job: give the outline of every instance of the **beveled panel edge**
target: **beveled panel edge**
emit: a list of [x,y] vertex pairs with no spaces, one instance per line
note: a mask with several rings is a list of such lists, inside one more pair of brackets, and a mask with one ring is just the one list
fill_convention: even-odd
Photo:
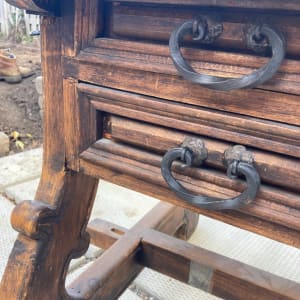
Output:
[[284,1],[278,0],[255,0],[257,1],[249,0],[230,1],[226,0],[184,0],[186,1],[180,0],[105,0],[106,2],[121,3],[123,2],[132,3],[159,4],[170,5],[200,6],[223,7],[235,8],[256,9],[284,10],[300,11],[300,3],[296,0],[288,0]]
[[[178,198],[169,189],[165,187],[166,183],[163,180],[158,169],[155,171],[152,166],[149,171],[146,164],[143,168],[134,165],[136,164],[131,165],[130,160],[116,161],[114,155],[96,149],[92,146],[85,151],[80,155],[80,161],[81,171],[97,178],[103,179],[136,191],[191,210],[198,213],[221,220],[232,225],[264,235],[268,237],[291,245],[296,247],[300,246],[295,237],[299,235],[299,230],[296,229],[295,224],[288,213],[289,209],[285,211],[284,204],[280,210],[275,204],[268,201],[266,205],[263,201],[259,200],[260,205],[254,205],[242,211],[224,211],[220,212],[204,210],[193,206]],[[226,189],[230,193],[234,192]],[[271,231],[266,230],[271,227]],[[224,192],[220,193],[224,196]],[[263,224],[263,228],[259,226]]]
[[[81,93],[86,94],[89,100],[100,110],[106,110],[111,113],[115,113],[127,117],[126,111],[130,105],[135,105],[134,110],[139,111],[144,114],[148,112],[154,117],[150,120],[153,124],[166,126],[166,118],[178,120],[170,123],[175,129],[188,131],[192,133],[218,139],[224,140],[229,142],[242,143],[246,145],[281,154],[288,155],[299,158],[300,156],[300,146],[299,133],[300,129],[296,126],[288,125],[283,124],[254,118],[250,118],[239,115],[231,114],[225,114],[221,112],[193,106],[180,104],[165,100],[114,89],[92,85],[85,83],[78,83],[78,89]],[[136,113],[136,119],[141,121],[146,120],[140,115]],[[192,117],[193,113],[198,116]]]

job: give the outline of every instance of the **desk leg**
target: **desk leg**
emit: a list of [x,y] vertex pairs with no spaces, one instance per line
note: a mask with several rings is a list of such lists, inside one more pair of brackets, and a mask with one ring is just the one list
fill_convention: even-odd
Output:
[[[62,175],[58,173],[56,178],[48,182],[48,186],[40,185],[38,196],[42,196],[43,191],[48,191],[44,198],[52,198],[53,205],[40,201],[25,201],[15,208],[12,215],[12,226],[20,233],[15,243],[6,268],[0,287],[0,300],[46,300],[69,299],[65,291],[65,279],[71,259],[79,257],[87,250],[89,243],[89,236],[85,229],[87,225],[97,189],[98,180],[82,174],[67,172]],[[49,188],[50,183],[53,187]]]

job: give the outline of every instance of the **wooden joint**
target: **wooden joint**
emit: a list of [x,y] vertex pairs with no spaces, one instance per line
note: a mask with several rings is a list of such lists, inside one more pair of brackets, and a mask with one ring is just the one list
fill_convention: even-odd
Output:
[[[105,265],[108,274],[118,267],[118,274],[127,274],[132,270],[141,270],[144,266],[222,298],[229,299],[245,299],[245,295],[253,295],[248,299],[262,299],[271,300],[276,299],[297,300],[300,292],[300,284],[291,280],[285,279],[243,263],[188,243],[151,228],[147,229],[143,228],[139,235],[138,239],[129,238],[134,231],[125,229],[117,225],[98,219],[89,224],[89,231],[91,235],[91,239],[94,244],[105,249],[110,248],[103,257],[90,268],[82,279],[86,280],[89,276],[93,276]],[[122,259],[116,264],[114,259],[108,260],[107,257],[114,257],[115,253],[123,253],[122,250],[125,244],[130,250],[125,256],[119,255]],[[83,287],[78,282],[72,287],[77,291]],[[102,299],[104,287],[101,292],[100,289],[97,295]],[[86,287],[86,294],[90,289]]]
[[50,225],[50,221],[57,216],[56,210],[52,207],[41,202],[35,201],[24,201],[16,206],[12,212],[11,221],[12,226],[15,230],[24,235],[30,238],[35,239],[44,239],[51,235],[52,229]]
[[36,14],[44,15],[57,16],[59,11],[59,1],[55,0],[7,0],[5,1],[14,6],[25,10],[29,13]]

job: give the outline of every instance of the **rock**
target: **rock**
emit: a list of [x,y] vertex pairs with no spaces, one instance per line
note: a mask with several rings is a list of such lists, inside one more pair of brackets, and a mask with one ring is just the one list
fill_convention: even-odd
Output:
[[4,192],[5,196],[16,204],[18,204],[25,200],[33,200],[35,196],[36,191],[38,187],[39,182],[39,178],[33,180],[29,180],[19,184],[9,186],[3,190],[5,191]]
[[9,152],[9,138],[4,132],[0,132],[0,157],[3,156],[7,155]]
[[43,81],[42,76],[38,76],[34,81],[36,89],[39,95],[42,95],[43,93]]
[[6,188],[10,186],[15,185],[38,178],[40,175],[42,167],[42,148],[38,148],[32,150],[26,151],[16,154],[0,158],[0,193],[3,193]]
[[39,103],[40,110],[43,110],[43,97],[44,96],[40,95],[38,101],[38,105]]

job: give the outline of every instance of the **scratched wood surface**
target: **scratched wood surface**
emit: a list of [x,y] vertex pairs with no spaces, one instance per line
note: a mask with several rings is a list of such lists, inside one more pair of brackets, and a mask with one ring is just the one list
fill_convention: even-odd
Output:
[[[35,200],[22,203],[13,212],[12,225],[19,233],[0,286],[0,299],[27,300],[116,299],[143,267],[148,266],[179,279],[186,279],[191,262],[202,263],[203,250],[162,235],[148,227],[172,234],[184,223],[190,232],[179,231],[183,239],[191,234],[198,220],[188,209],[300,248],[299,160],[300,156],[300,104],[299,23],[300,3],[296,0],[241,0],[237,1],[213,0],[134,0],[104,1],[7,0],[14,5],[42,16],[42,52],[45,102],[43,171]],[[245,47],[244,30],[250,23],[267,21],[283,32],[287,41],[287,55],[280,69],[271,80],[256,88],[228,92],[212,91],[188,82],[179,76],[170,58],[167,41],[174,26],[199,14],[219,13],[225,31],[215,44],[203,48],[187,39],[182,50],[184,56],[198,72],[225,77],[238,77],[253,71],[267,62],[269,57],[254,53]],[[157,213],[148,216],[131,231],[117,238],[111,249],[73,284],[69,289],[65,289],[65,279],[70,260],[81,255],[90,244],[87,228],[99,177],[174,204],[183,208],[174,208],[167,204]],[[223,153],[226,148],[234,144],[246,145],[254,154],[256,167],[262,178],[262,187],[253,204],[243,210],[222,212],[200,210],[176,197],[163,180],[160,171],[161,158],[165,151],[181,144],[186,136],[202,137],[206,142],[210,155],[202,169],[184,168],[178,163],[174,164],[174,175],[193,192],[231,198],[245,188],[243,181],[231,181],[225,175]],[[209,253],[207,267],[215,269],[211,292],[229,299],[268,299],[295,299],[299,286]],[[226,289],[227,281],[233,281],[232,289]],[[240,271],[233,275],[232,268],[236,268]],[[182,262],[174,269],[176,261]],[[185,224],[191,218],[190,225]]]

